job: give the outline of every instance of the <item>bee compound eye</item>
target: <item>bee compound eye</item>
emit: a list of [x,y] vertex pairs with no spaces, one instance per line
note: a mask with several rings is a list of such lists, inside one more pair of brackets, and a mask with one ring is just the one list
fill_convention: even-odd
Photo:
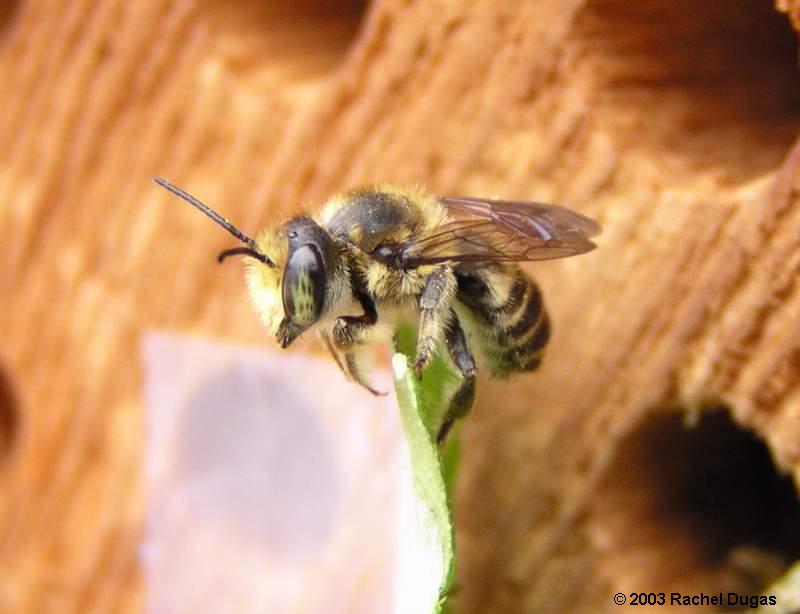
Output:
[[282,286],[282,297],[285,314],[296,326],[307,327],[314,323],[319,317],[324,302],[325,284],[325,268],[319,251],[315,245],[309,243],[301,246],[291,253],[285,269]]

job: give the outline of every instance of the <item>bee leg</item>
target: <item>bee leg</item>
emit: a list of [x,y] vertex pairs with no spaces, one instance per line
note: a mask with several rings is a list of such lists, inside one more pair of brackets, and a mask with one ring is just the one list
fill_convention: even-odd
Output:
[[338,353],[334,347],[332,343],[329,335],[323,330],[318,331],[320,339],[325,347],[333,358],[337,366],[343,374],[347,377],[348,373],[343,365]]
[[332,331],[333,343],[330,349],[334,354],[336,349],[342,350],[344,354],[344,366],[343,371],[347,377],[363,387],[373,394],[383,396],[387,394],[371,387],[362,376],[358,367],[356,355],[352,350],[354,346],[362,345],[367,343],[377,321],[377,312],[373,302],[366,294],[360,292],[355,295],[364,308],[365,313],[360,316],[344,316],[336,318]]
[[386,396],[387,392],[378,391],[370,386],[362,376],[357,363],[356,354],[352,352],[348,352],[344,354],[346,373],[348,377],[371,393],[376,396]]
[[413,367],[418,377],[430,362],[436,349],[438,343],[447,328],[449,321],[454,315],[450,308],[457,289],[457,281],[451,269],[443,266],[435,270],[428,278],[419,299],[420,319],[416,350],[416,360]]
[[343,352],[343,365],[339,363],[347,377],[363,387],[373,394],[382,396],[387,393],[378,391],[370,386],[363,377],[358,367],[356,355],[353,350],[354,346],[362,345],[368,341],[372,326],[360,321],[358,317],[350,316],[344,316],[336,319],[332,331],[333,343],[330,349],[335,353],[337,348]]
[[363,281],[355,274],[351,274],[351,282],[353,286],[353,296],[361,305],[364,310],[363,314],[359,316],[343,316],[336,318],[332,331],[333,342],[335,347],[341,350],[347,350],[353,346],[363,344],[369,340],[369,336],[378,320],[377,310],[372,299],[365,290]]
[[472,407],[475,396],[477,369],[475,362],[456,314],[452,313],[450,323],[445,334],[446,342],[450,358],[460,373],[462,378],[458,388],[452,396],[436,438],[438,446],[443,443],[455,421],[467,415]]

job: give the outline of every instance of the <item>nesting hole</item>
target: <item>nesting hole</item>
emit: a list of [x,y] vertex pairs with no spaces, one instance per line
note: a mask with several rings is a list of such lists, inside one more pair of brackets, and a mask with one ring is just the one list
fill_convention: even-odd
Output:
[[0,34],[5,33],[11,26],[20,7],[20,2],[17,0],[7,0],[0,3]]
[[5,459],[11,451],[16,440],[19,424],[19,418],[16,398],[13,391],[10,378],[0,364],[0,460]]
[[768,0],[709,0],[703,3],[692,0],[591,0],[576,21],[575,36],[579,54],[577,69],[591,86],[592,106],[600,120],[625,149],[642,150],[666,171],[672,168],[682,171],[710,170],[734,182],[745,181],[777,166],[800,131],[800,80],[797,38],[785,16],[777,12]]
[[793,561],[800,559],[800,506],[792,480],[775,468],[765,443],[736,425],[724,409],[706,411],[697,425],[689,427],[680,412],[653,415],[621,443],[616,457],[597,495],[593,534],[600,549],[606,573],[624,589],[689,592],[739,591],[754,594],[779,577]]
[[232,72],[253,77],[262,77],[288,85],[318,80],[329,75],[340,65],[355,39],[368,4],[367,0],[300,0],[293,2],[274,0],[206,0],[202,5],[203,17],[215,34],[219,55]]

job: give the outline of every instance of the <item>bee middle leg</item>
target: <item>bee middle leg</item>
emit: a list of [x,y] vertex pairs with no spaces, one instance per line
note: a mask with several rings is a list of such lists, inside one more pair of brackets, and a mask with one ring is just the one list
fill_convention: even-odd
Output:
[[437,434],[436,441],[439,446],[443,443],[455,421],[467,415],[471,409],[474,403],[477,373],[477,368],[473,357],[471,353],[464,333],[456,314],[452,313],[445,337],[449,355],[453,363],[459,371],[462,379],[458,387],[451,397],[448,408],[444,415],[442,423]]
[[457,281],[455,275],[449,267],[443,266],[431,273],[426,282],[419,299],[420,319],[416,350],[416,360],[413,367],[418,377],[432,359],[439,341],[443,336],[451,320],[456,315],[452,312],[451,307],[457,288]]

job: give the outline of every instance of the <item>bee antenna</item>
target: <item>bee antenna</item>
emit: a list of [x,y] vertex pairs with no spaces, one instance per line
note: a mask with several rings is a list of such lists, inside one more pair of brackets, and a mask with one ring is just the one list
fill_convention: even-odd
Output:
[[217,255],[217,262],[222,263],[227,257],[235,255],[243,255],[252,257],[273,267],[274,263],[261,253],[248,247],[235,247],[224,250]]
[[242,232],[226,219],[206,205],[188,193],[167,181],[159,177],[154,177],[152,181],[171,192],[194,206],[214,221],[247,246],[244,248],[234,248],[221,252],[218,257],[218,261],[221,262],[228,256],[238,254],[248,255],[258,260],[271,267],[275,267],[274,262],[266,255],[259,251],[254,240]]

